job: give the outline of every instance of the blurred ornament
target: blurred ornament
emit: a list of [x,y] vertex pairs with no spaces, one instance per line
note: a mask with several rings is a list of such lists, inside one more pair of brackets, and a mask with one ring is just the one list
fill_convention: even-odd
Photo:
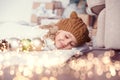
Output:
[[19,50],[20,46],[20,39],[16,38],[11,38],[7,41],[9,41],[10,50],[13,50],[11,51],[16,50],[14,51]]
[[33,50],[39,51],[43,49],[44,45],[44,41],[43,41],[39,38],[33,38],[31,44],[32,42],[32,46]]
[[7,42],[4,38],[3,40],[0,40],[0,51],[5,51],[9,49],[9,47],[8,40]]
[[21,50],[24,51],[28,51],[32,50],[31,40],[29,39],[22,39],[20,43],[21,45]]

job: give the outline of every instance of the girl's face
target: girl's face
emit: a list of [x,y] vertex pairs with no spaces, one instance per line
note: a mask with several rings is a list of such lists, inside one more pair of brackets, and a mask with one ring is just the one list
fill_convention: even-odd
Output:
[[77,44],[76,38],[69,32],[61,30],[57,32],[55,39],[55,46],[59,49],[71,49],[71,48],[76,46]]

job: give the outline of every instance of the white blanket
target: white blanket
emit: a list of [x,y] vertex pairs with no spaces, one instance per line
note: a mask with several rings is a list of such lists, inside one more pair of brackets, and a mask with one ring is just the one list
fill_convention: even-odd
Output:
[[21,65],[32,66],[34,67],[39,66],[48,68],[58,66],[64,63],[69,59],[70,59],[70,57],[76,54],[76,50],[54,50],[50,51],[42,51],[26,52],[27,53],[23,52],[19,52],[19,53],[14,51],[10,52],[0,52],[0,64],[6,66],[8,66],[7,62],[8,64],[9,62],[9,66],[14,65]]
[[48,31],[49,30],[44,30],[39,28],[38,26],[32,27],[27,25],[23,25],[16,23],[12,23],[8,22],[10,23],[4,23],[0,24],[0,39],[15,38],[23,39],[24,38],[28,38],[29,39],[39,37],[43,37]]

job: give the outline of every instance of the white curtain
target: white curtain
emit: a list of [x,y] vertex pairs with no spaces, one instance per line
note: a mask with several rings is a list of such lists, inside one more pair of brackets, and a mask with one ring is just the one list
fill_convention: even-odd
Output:
[[0,0],[0,22],[2,22],[9,21],[7,22],[12,21],[23,21],[30,22],[31,17],[32,9],[33,0]]

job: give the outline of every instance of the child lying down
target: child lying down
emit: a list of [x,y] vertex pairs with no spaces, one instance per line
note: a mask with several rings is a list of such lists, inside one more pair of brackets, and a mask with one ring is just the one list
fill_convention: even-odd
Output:
[[[12,44],[11,45],[10,48],[14,49],[13,50],[17,47],[19,48],[19,44],[18,47],[16,44],[16,40],[17,41],[21,40],[19,41],[23,44],[22,45],[23,50],[29,50],[31,51],[28,52],[32,54],[22,54],[24,52],[20,51],[19,53],[22,53],[20,54],[13,54],[17,52],[14,51],[4,52],[8,54],[1,54],[3,52],[0,52],[0,55],[4,59],[0,62],[2,63],[6,63],[4,62],[6,61],[12,65],[17,65],[21,64],[25,65],[32,62],[33,64],[31,65],[38,65],[38,64],[43,66],[46,67],[56,66],[61,64],[67,61],[74,55],[81,55],[80,51],[81,52],[88,49],[88,46],[86,45],[85,44],[90,41],[89,34],[87,27],[80,17],[79,19],[77,15],[74,11],[70,16],[70,18],[60,20],[59,22],[54,25],[45,25],[36,27],[32,27],[24,25],[16,24],[12,23],[8,23],[0,25],[0,40],[1,40],[4,39],[7,41]],[[44,44],[43,51],[33,51],[33,53],[29,47],[31,46],[32,41],[36,40],[34,39],[38,40],[38,38],[40,38]],[[0,47],[1,47],[0,49],[2,49],[5,47],[1,45]],[[38,46],[41,46],[41,44],[37,43]],[[10,42],[12,41],[15,42],[15,43],[14,44]],[[36,53],[44,53],[42,54],[34,54]],[[8,58],[5,58],[9,56],[9,58],[10,59],[6,60]],[[31,42],[28,40],[26,39],[30,39],[31,41]],[[6,43],[5,42],[4,40],[3,41],[2,43]],[[25,41],[25,45],[24,43]],[[77,49],[79,50],[76,50]]]
[[[2,34],[6,36],[7,36],[8,33],[9,37],[12,35],[12,36],[18,38],[22,38],[19,36],[23,35],[24,36],[28,36],[28,37],[32,35],[32,39],[34,35],[35,38],[37,34],[37,37],[39,33],[39,35],[43,35],[41,36],[43,37],[39,36],[43,41],[44,45],[44,49],[42,50],[47,50],[62,49],[66,50],[67,49],[72,49],[78,47],[82,50],[87,48],[89,48],[85,46],[86,42],[89,42],[90,40],[89,36],[89,32],[86,25],[82,20],[82,19],[77,16],[76,12],[72,12],[70,16],[70,18],[62,19],[57,23],[54,25],[47,25],[39,26],[39,30],[33,31],[34,29],[30,27],[26,27],[26,30],[25,27],[20,27],[19,25],[19,28],[15,27],[11,26],[8,26],[12,28],[13,27],[13,31],[9,33],[10,32],[5,32],[7,28],[7,26],[5,30],[4,29],[0,29],[3,31],[0,31],[0,35],[2,35]],[[1,39],[6,38],[4,37],[0,37]],[[18,34],[17,36],[18,32],[20,32],[19,35]],[[3,34],[4,32],[5,34]],[[5,29],[5,26],[4,27]],[[44,30],[46,31],[43,31]],[[14,35],[16,36],[13,36]]]
[[59,21],[59,22],[54,25],[48,25],[40,26],[40,28],[45,28],[49,29],[49,31],[47,35],[45,36],[51,38],[51,40],[55,41],[54,42],[55,48],[60,49],[71,49],[75,47],[79,47],[84,45],[84,46],[85,48],[85,43],[90,41],[89,34],[86,24],[83,22],[81,18],[79,18],[75,12],[72,12],[70,16],[70,18],[63,19]]

